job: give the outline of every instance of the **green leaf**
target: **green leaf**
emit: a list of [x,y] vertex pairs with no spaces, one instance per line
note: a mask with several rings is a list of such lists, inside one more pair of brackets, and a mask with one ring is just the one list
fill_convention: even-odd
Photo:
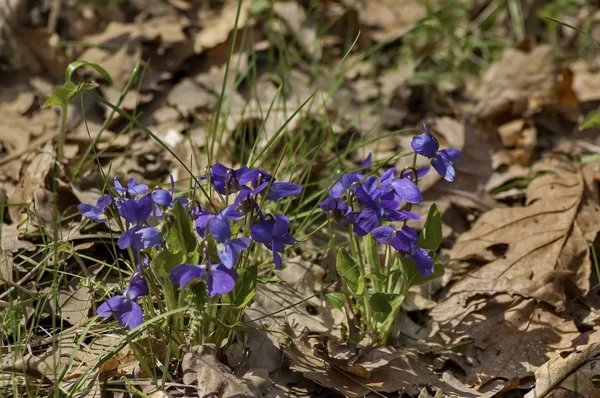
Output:
[[240,271],[235,289],[232,293],[233,298],[232,305],[236,308],[244,308],[250,304],[256,292],[257,276],[257,271],[258,267],[254,266],[249,266]]
[[398,256],[396,262],[400,269],[402,274],[410,284],[411,286],[423,284],[432,280],[438,279],[444,275],[445,271],[443,264],[438,260],[435,254],[430,253],[431,258],[434,262],[434,270],[432,274],[428,276],[423,276],[418,272],[415,261],[402,256]]
[[375,314],[378,321],[378,330],[383,332],[390,329],[395,321],[400,307],[405,297],[401,294],[379,292],[375,292],[369,299],[371,309],[377,314]]
[[427,218],[424,226],[419,237],[418,246],[431,251],[436,251],[442,241],[442,224],[440,212],[435,204],[432,204],[429,210]]
[[186,262],[185,256],[182,252],[172,253],[168,250],[164,250],[154,257],[151,262],[152,269],[164,280],[167,281],[169,280],[169,275],[173,268]]
[[381,273],[380,266],[379,247],[379,243],[373,238],[371,234],[369,234],[363,238],[367,263],[369,267],[370,272],[380,276]]
[[600,127],[600,112],[596,112],[591,115],[587,118],[581,123],[580,128],[581,130],[591,128],[596,128]]
[[180,202],[176,201],[175,202],[172,209],[174,224],[170,227],[166,237],[167,244],[169,251],[175,253],[182,252],[186,257],[191,254],[195,253],[198,246],[198,242],[193,228],[191,219],[185,209]]
[[42,107],[45,108],[55,106],[66,106],[75,98],[82,93],[86,91],[92,90],[99,86],[94,82],[82,82],[76,85],[69,81],[62,85],[55,88],[52,95],[43,102]]
[[333,308],[340,310],[342,310],[345,300],[345,296],[343,293],[335,292],[333,293],[327,293],[326,296],[329,300]]
[[[337,255],[336,260],[336,268],[338,273],[351,291],[356,294],[358,294],[359,288],[359,280],[360,276],[359,265],[355,259],[343,248],[340,248]],[[364,282],[361,284],[364,285]]]
[[77,60],[70,63],[67,67],[65,73],[65,82],[71,82],[72,78],[72,74],[79,68],[84,66],[88,66],[94,69],[110,84],[112,84],[112,79],[108,72],[98,64],[92,63],[82,60]]

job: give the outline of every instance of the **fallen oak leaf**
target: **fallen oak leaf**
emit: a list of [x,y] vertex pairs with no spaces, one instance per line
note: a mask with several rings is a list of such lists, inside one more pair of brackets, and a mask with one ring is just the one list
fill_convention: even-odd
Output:
[[[416,356],[407,351],[401,351],[392,347],[379,347],[375,348],[348,367],[339,365],[328,357],[320,356],[314,350],[320,346],[312,344],[308,337],[309,332],[306,328],[298,334],[288,324],[286,333],[290,336],[283,353],[291,360],[290,369],[303,373],[305,377],[325,387],[330,388],[347,397],[364,397],[370,393],[380,396],[386,396],[381,393],[389,393],[401,391],[416,395],[421,387],[426,385],[440,387],[441,383],[433,373],[423,366]],[[365,373],[369,377],[361,377],[356,373]],[[381,358],[395,358],[389,362]]]
[[[527,188],[527,201],[525,207],[492,209],[480,217],[471,230],[461,235],[451,254],[451,258],[473,258],[491,251],[503,252],[494,260],[467,275],[449,289],[448,296],[464,293],[465,300],[476,294],[495,294],[503,291],[497,287],[504,282],[521,278],[519,289],[505,289],[510,293],[543,301],[562,311],[565,307],[564,283],[557,283],[557,279],[546,275],[569,275],[568,279],[572,280],[583,294],[588,293],[591,263],[586,235],[591,237],[589,222],[584,223],[579,216],[586,187],[580,167],[558,159],[546,159],[533,167],[533,173],[544,173],[532,181]],[[539,287],[539,280],[547,277],[547,284]],[[599,222],[592,227],[597,231]]]
[[534,389],[524,396],[527,398],[544,398],[575,397],[590,398],[600,396],[600,389],[594,383],[593,379],[597,378],[598,372],[596,368],[600,360],[600,344],[595,343],[575,349],[570,352],[565,351],[556,356],[538,368],[535,372],[536,385]]

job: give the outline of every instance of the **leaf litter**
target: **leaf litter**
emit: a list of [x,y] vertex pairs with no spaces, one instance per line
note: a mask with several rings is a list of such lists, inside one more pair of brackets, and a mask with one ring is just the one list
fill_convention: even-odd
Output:
[[[417,1],[375,1],[368,5],[342,1],[320,2],[320,14],[301,2],[274,1],[272,19],[261,13],[260,2],[243,1],[236,30],[237,1],[199,4],[176,0],[121,8],[117,4],[62,7],[58,32],[49,32],[39,19],[50,12],[44,5],[29,11],[13,0],[9,11],[28,21],[26,27],[0,22],[0,49],[6,49],[15,61],[0,72],[0,203],[3,213],[0,234],[0,294],[14,298],[14,290],[38,306],[51,285],[30,275],[33,263],[46,264],[37,250],[48,224],[55,219],[51,172],[59,115],[38,105],[51,90],[53,77],[61,78],[68,58],[100,63],[112,75],[113,85],[105,84],[93,70],[81,73],[101,82],[97,92],[117,104],[139,60],[150,64],[123,98],[122,109],[139,112],[139,120],[173,149],[187,167],[202,174],[210,124],[221,100],[225,110],[217,127],[223,131],[217,150],[229,164],[242,164],[240,147],[263,147],[322,82],[330,90],[332,71],[345,54],[347,41],[359,37],[347,59],[348,77],[331,93],[319,93],[281,130],[285,136],[309,138],[316,125],[340,149],[354,149],[342,161],[343,167],[358,163],[371,152],[374,160],[404,169],[412,160],[396,156],[410,148],[406,130],[427,120],[443,145],[462,149],[465,158],[457,166],[457,183],[449,186],[432,172],[424,179],[425,201],[412,210],[424,215],[432,201],[440,206],[445,229],[440,255],[452,260],[443,279],[412,289],[397,322],[405,325],[394,346],[378,347],[339,340],[348,328],[345,310],[334,308],[325,294],[334,290],[336,279],[326,265],[329,253],[290,258],[285,269],[274,273],[280,282],[261,284],[244,318],[248,331],[237,335],[225,361],[211,345],[193,347],[185,355],[181,383],[168,381],[165,396],[327,396],[333,392],[347,396],[427,396],[490,397],[496,396],[557,397],[575,393],[588,398],[599,394],[594,384],[599,312],[595,258],[600,221],[598,142],[596,129],[579,129],[577,123],[597,108],[597,57],[562,61],[552,46],[525,41],[496,54],[497,61],[462,87],[419,80],[436,59],[421,45],[424,56],[417,62],[402,57],[403,41],[425,23],[443,23]],[[102,124],[110,114],[85,94],[85,114],[75,105],[67,135],[67,166],[59,173],[61,233],[71,243],[84,240],[77,253],[103,262],[115,260],[106,254],[106,240],[81,229],[80,219],[68,219],[78,201],[86,203],[103,188],[94,166],[140,177],[150,185],[165,182],[170,170],[180,180],[187,171],[162,148],[123,116],[115,113],[107,127]],[[40,311],[46,323],[54,310],[66,326],[53,350],[47,336],[33,338],[25,344],[31,352],[21,358],[7,352],[8,337],[2,334],[2,376],[18,373],[45,386],[53,384],[53,374],[67,374],[61,389],[68,392],[84,374],[89,396],[102,396],[101,383],[148,375],[129,348],[118,348],[124,339],[99,329],[99,336],[79,340],[99,293],[91,287],[106,276],[102,273],[86,274],[72,255],[61,256],[60,268],[78,277],[61,277],[57,305]],[[271,34],[281,34],[300,59],[280,61],[291,69],[284,78],[265,60],[281,49]],[[86,165],[77,181],[67,178],[91,144],[97,160]],[[380,42],[384,45],[376,58],[363,57],[361,52]],[[315,181],[331,177],[328,166],[313,167]],[[159,364],[164,361],[161,344],[142,342],[140,348],[152,346]],[[318,26],[323,15],[333,21],[325,32]],[[228,49],[236,35],[235,50],[228,69]],[[152,397],[158,394],[149,384],[139,388]],[[289,152],[282,165],[300,161]],[[352,145],[360,139],[374,139],[360,148]],[[69,40],[85,44],[59,46],[55,43]],[[574,40],[567,30],[560,30],[564,40]],[[254,87],[248,76],[257,75]]]

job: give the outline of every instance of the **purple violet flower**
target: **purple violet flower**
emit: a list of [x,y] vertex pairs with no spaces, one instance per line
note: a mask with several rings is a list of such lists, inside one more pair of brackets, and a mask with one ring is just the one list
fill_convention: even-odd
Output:
[[208,225],[210,234],[218,243],[222,244],[222,249],[217,248],[217,253],[224,266],[230,269],[237,263],[238,257],[238,253],[245,250],[249,247],[251,240],[247,237],[231,239],[231,228],[224,215],[220,214],[209,221]]
[[289,182],[277,182],[275,178],[272,175],[261,169],[257,169],[253,170],[249,170],[242,175],[239,180],[240,184],[251,184],[253,194],[256,195],[261,192],[271,184],[268,192],[266,196],[267,200],[277,201],[287,197],[297,195],[302,192],[302,187],[296,184]]
[[455,171],[451,163],[460,159],[462,153],[458,150],[453,148],[446,149],[439,151],[439,143],[424,122],[423,124],[426,133],[420,135],[414,136],[411,143],[414,152],[425,157],[429,158],[434,169],[447,181],[452,182],[455,176]]
[[336,223],[341,223],[348,222],[347,216],[351,213],[351,209],[342,199],[338,198],[328,198],[319,203],[319,205],[325,214],[329,217]]
[[142,277],[138,268],[128,286],[122,295],[117,295],[112,297],[98,307],[97,312],[98,316],[103,317],[109,317],[114,315],[121,325],[130,329],[133,329],[143,323],[143,311],[139,304],[137,304],[136,299],[149,293],[147,282]]
[[124,232],[118,240],[117,245],[123,250],[131,246],[136,252],[145,248],[153,247],[159,244],[161,240],[160,232],[155,228],[142,226],[150,215],[152,211],[153,204],[150,195],[146,195],[138,200],[129,199],[123,202],[119,210],[120,215],[134,225],[131,228]]
[[118,180],[118,179],[115,175],[114,181],[114,185],[115,189],[120,195],[124,196],[126,193],[134,197],[138,195],[142,195],[146,193],[148,189],[148,186],[144,184],[137,184],[135,178],[129,178],[128,181],[127,188],[123,187]]
[[96,222],[103,223],[105,222],[107,218],[104,212],[107,206],[112,203],[112,199],[110,195],[107,194],[100,197],[97,201],[97,205],[95,206],[88,204],[79,204],[77,207],[80,214],[85,217],[91,219],[95,220]]
[[202,264],[198,265],[194,264],[183,264],[175,267],[171,272],[169,277],[174,285],[178,285],[185,289],[190,281],[197,279],[201,279],[205,281],[207,285],[207,289],[210,297],[213,297],[218,294],[226,294],[230,292],[234,289],[236,280],[238,275],[234,269],[225,267],[223,264],[216,263],[209,266]]
[[365,159],[360,163],[360,167],[362,168],[366,168],[370,166],[372,162],[372,155],[370,152]]
[[257,242],[264,244],[268,249],[272,251],[274,262],[277,268],[282,268],[282,260],[280,254],[285,251],[284,244],[295,244],[295,240],[289,232],[289,219],[281,214],[277,214],[274,219],[263,220],[263,222],[251,225],[250,228],[252,239]]
[[219,163],[215,163],[211,168],[210,175],[210,181],[211,183],[219,193],[224,195],[238,192],[241,186],[240,179],[247,173],[251,171],[248,167],[243,167],[237,170],[231,169]]
[[376,177],[372,176],[366,178],[364,182],[354,188],[354,193],[362,205],[362,209],[358,212],[354,212],[351,217],[354,225],[354,232],[357,236],[361,237],[366,235],[375,229],[381,221],[399,221],[409,219],[421,219],[417,214],[407,211],[403,211],[395,210],[402,204],[400,199],[393,191],[383,196],[384,189],[377,186],[378,180]]
[[[418,203],[424,199],[421,192],[415,183],[407,179],[401,178],[394,178],[395,168],[391,168],[384,173],[381,178],[381,188],[383,192],[381,198],[382,203],[391,199],[393,200],[388,207],[390,207],[398,200],[413,204]],[[392,193],[391,198],[388,194]]]
[[353,183],[361,181],[364,177],[360,172],[354,172],[352,173],[347,173],[342,176],[331,188],[329,192],[329,197],[335,198],[339,198],[343,197],[347,190],[351,187]]
[[405,226],[400,230],[396,231],[392,226],[381,226],[373,230],[372,235],[375,240],[381,244],[390,245],[398,251],[408,254],[410,259],[414,260],[416,264],[418,272],[423,276],[428,276],[432,274],[434,270],[434,263],[426,250],[417,246],[418,239],[418,235],[412,228]]

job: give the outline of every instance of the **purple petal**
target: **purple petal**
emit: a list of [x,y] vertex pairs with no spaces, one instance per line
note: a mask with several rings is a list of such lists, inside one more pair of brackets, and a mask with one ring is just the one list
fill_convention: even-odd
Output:
[[406,253],[409,253],[413,251],[413,248],[417,241],[413,241],[412,236],[406,234],[401,231],[397,231],[391,238],[390,243],[395,250]]
[[144,184],[136,184],[136,182],[135,178],[130,178],[128,181],[128,185],[127,192],[132,195],[142,195],[146,193],[148,189],[148,186]]
[[404,226],[398,233],[403,235],[405,235],[401,238],[409,243],[411,247],[413,247],[417,244],[418,240],[418,236],[415,230],[410,227],[406,226]]
[[431,158],[436,154],[439,148],[439,143],[433,135],[429,134],[422,134],[413,137],[411,145],[415,153],[426,157]]
[[121,325],[130,329],[133,329],[143,323],[143,312],[140,306],[135,302],[129,300],[127,307],[117,313],[116,317],[118,321]]
[[393,179],[394,174],[396,170],[392,167],[383,173],[381,177],[381,181],[382,185],[386,185],[390,183]]
[[114,185],[115,189],[119,194],[123,195],[126,191],[126,189],[122,187],[122,186],[118,180],[118,179],[115,175],[114,180]]
[[221,264],[214,264],[211,268],[210,272],[210,276],[207,281],[208,292],[210,297],[213,297],[218,294],[226,294],[230,292],[234,289],[236,280],[238,275],[234,269],[229,269]]
[[455,176],[455,171],[449,159],[439,154],[432,159],[431,163],[435,170],[447,181],[452,182]]
[[209,226],[209,231],[212,237],[216,240],[221,243],[225,243],[230,239],[231,235],[231,231],[229,223],[223,218],[219,217],[212,218],[208,224]]
[[275,222],[274,220],[268,220],[259,224],[254,224],[250,226],[251,236],[254,241],[265,244],[270,244],[272,239],[272,235],[273,229]]
[[462,155],[461,151],[458,150],[454,148],[449,148],[439,151],[440,152],[438,153],[445,157],[452,162],[454,162],[460,159]]
[[402,201],[402,199],[392,188],[390,191],[384,194],[380,197],[380,202],[382,207],[388,209],[397,209],[400,205]]
[[416,263],[417,269],[420,275],[426,277],[432,274],[434,270],[434,263],[426,250],[418,247],[416,247],[411,257],[409,258],[414,259]]
[[[428,167],[419,168],[416,170],[417,174],[417,177],[420,179],[426,175],[429,171],[430,167],[426,166]],[[405,179],[413,180],[413,172],[410,170],[404,173],[403,173],[401,177]]]
[[129,300],[121,295],[117,295],[112,297],[98,307],[97,311],[98,317],[109,317],[113,315],[124,307]]
[[278,252],[274,250],[273,253],[272,251],[274,261],[276,268],[281,268],[282,266],[282,259]]
[[358,185],[354,190],[354,193],[361,203],[366,206],[372,208],[377,208],[378,206],[376,202],[365,190],[362,186]]
[[252,241],[247,237],[240,237],[242,238],[237,238],[229,241],[229,244],[235,251],[240,252],[247,249]]
[[360,163],[360,167],[365,168],[369,167],[371,164],[372,159],[372,155],[370,152],[365,159]]
[[125,296],[132,300],[149,294],[149,290],[147,282],[143,278],[140,273],[136,273],[124,293]]
[[112,198],[109,194],[106,194],[102,196],[97,200],[97,207],[102,211],[104,211],[105,208],[112,203],[113,199]]
[[132,236],[135,231],[134,229],[130,229],[126,231],[125,231],[119,238],[117,242],[118,247],[122,250],[124,250],[128,248],[131,244],[131,242]]
[[273,182],[270,190],[267,194],[266,197],[268,200],[277,201],[287,197],[297,195],[302,192],[302,187],[296,184],[288,182]]
[[192,264],[181,264],[183,265],[176,266],[171,272],[169,276],[170,279],[173,284],[181,286],[181,288],[185,289],[187,285],[191,280],[196,279],[202,278],[205,272],[204,268],[200,266]]
[[[241,212],[237,211],[236,207],[238,207],[235,205],[231,205],[224,209],[220,214],[223,217],[230,220],[237,220],[242,219],[245,215]],[[241,187],[244,188],[248,188],[246,187]]]
[[222,250],[217,250],[217,254],[219,258],[225,267],[229,268],[233,268],[237,261],[238,257],[238,253],[229,244],[225,244]]
[[80,214],[85,217],[96,221],[102,223],[106,221],[103,211],[99,208],[90,204],[79,204],[77,207]]
[[141,228],[136,231],[135,235],[139,236],[141,242],[144,248],[148,248],[156,246],[161,242],[161,236],[160,231],[155,228],[151,227],[144,227],[146,228]]
[[394,189],[401,199],[409,203],[416,204],[423,200],[422,194],[418,187],[411,181],[398,178],[400,179],[396,179],[391,183]]
[[131,223],[136,225],[140,225],[145,222],[148,217],[152,211],[152,203],[149,197],[144,197],[137,201],[130,199],[126,200],[121,206],[119,210],[120,215]]
[[379,185],[379,179],[375,176],[369,176],[363,181],[362,186],[365,191],[374,199],[378,198],[378,194],[377,196],[378,191],[377,189]]
[[366,210],[362,211],[356,220],[355,225],[359,227],[361,235],[356,236],[362,236],[362,231],[369,233],[375,229],[379,223],[380,219],[379,215],[376,211],[371,209]]
[[381,226],[376,228],[372,231],[372,235],[375,240],[380,243],[386,245],[390,244],[390,235],[394,233],[395,233],[395,231],[393,227],[389,226]]
[[151,196],[153,201],[157,204],[163,206],[169,206],[173,200],[173,198],[170,192],[164,189],[159,189],[152,192]]
[[338,181],[330,188],[328,195],[332,198],[341,198],[345,193],[345,188],[344,188],[342,183]]
[[215,215],[206,213],[202,214],[196,218],[195,223],[196,230],[201,237],[205,239],[207,225],[210,220],[216,217]]
[[282,219],[276,219],[273,228],[272,235],[275,236],[282,236],[287,233],[288,233],[289,229],[289,221]]

